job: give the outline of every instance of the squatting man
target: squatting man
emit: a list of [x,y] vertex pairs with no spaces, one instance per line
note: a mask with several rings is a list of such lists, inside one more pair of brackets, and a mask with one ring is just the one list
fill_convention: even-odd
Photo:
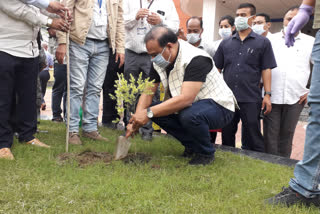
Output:
[[142,94],[139,100],[135,113],[131,118],[127,127],[126,137],[128,138],[138,131],[140,127],[147,123],[150,119],[161,127],[169,134],[175,137],[185,148],[184,152],[182,156],[192,158],[189,162],[190,165],[209,164],[214,160],[214,154],[215,150],[210,140],[209,129],[216,129],[223,128],[232,120],[237,104],[233,94],[224,81],[222,76],[217,70],[211,57],[204,51],[191,45],[187,42],[178,39],[172,30],[161,26],[156,26],[147,33],[144,40],[146,44],[147,53],[151,56],[153,64],[149,74],[150,80],[154,80],[154,84],[150,91],[155,92],[161,81],[165,90],[165,101],[156,103],[152,103],[153,95],[147,94]]

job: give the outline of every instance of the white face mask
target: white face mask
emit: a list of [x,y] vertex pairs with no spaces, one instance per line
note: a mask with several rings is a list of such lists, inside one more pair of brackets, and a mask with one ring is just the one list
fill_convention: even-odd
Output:
[[220,28],[219,30],[219,34],[222,39],[226,39],[232,36],[232,32],[231,28]]
[[261,35],[267,31],[264,29],[264,24],[260,24],[260,25],[257,24],[253,26],[252,29],[254,32],[260,35]]
[[200,39],[200,34],[194,33],[190,33],[192,34],[187,34],[186,38],[187,36],[187,40],[190,44],[194,44],[197,43]]
[[239,17],[241,16],[235,18],[235,24],[237,31],[242,31],[248,29],[250,27],[248,23],[248,19],[249,19],[253,16],[247,17]]

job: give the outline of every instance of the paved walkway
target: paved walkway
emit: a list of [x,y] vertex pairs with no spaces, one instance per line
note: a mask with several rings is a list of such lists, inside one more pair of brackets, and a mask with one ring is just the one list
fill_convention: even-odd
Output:
[[[305,122],[299,122],[296,129],[293,141],[293,148],[291,156],[292,160],[293,159],[301,160],[303,156],[303,152],[305,135],[305,131],[307,123]],[[45,99],[47,107],[45,111],[41,111],[41,119],[47,120],[51,120],[52,116],[51,105],[51,95],[52,91],[49,87],[46,91],[46,94]],[[238,131],[236,137],[237,147],[241,147],[241,124],[239,124]],[[99,120],[101,120],[102,110],[102,99],[101,99],[99,108],[100,108],[99,116]],[[216,141],[216,143],[221,144],[221,135],[219,132]]]

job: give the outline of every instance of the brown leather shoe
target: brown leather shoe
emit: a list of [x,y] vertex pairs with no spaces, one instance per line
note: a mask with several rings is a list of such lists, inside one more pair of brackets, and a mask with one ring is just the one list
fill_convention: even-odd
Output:
[[99,140],[108,142],[110,140],[106,138],[101,136],[99,132],[97,131],[87,132],[83,131],[82,135],[87,138],[89,138],[95,140]]
[[14,157],[12,153],[11,152],[10,148],[4,148],[0,149],[0,159],[14,160]]
[[78,145],[82,145],[82,143],[79,136],[78,132],[69,132],[69,144]]
[[39,147],[49,148],[51,147],[41,142],[39,139],[35,138],[34,139],[26,143],[28,145],[33,145]]

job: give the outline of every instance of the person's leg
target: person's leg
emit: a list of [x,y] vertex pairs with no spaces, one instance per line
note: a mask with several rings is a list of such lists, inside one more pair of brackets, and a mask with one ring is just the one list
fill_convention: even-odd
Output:
[[16,76],[15,81],[18,100],[17,105],[17,115],[18,123],[19,141],[22,142],[27,142],[32,140],[36,137],[32,136],[36,133],[37,127],[37,114],[36,116],[37,109],[36,105],[37,91],[37,81],[39,69],[39,65],[38,58],[25,58],[20,60],[19,66],[17,66]]
[[261,131],[260,119],[259,117],[261,109],[261,103],[242,103],[240,107],[240,116],[243,126],[243,131],[244,137],[243,135],[242,149],[251,150],[260,152],[264,152],[265,150],[263,137]]
[[300,115],[304,107],[304,105],[297,103],[296,104],[290,105],[285,105],[283,111],[281,118],[281,124],[279,136],[279,155],[285,157],[290,158],[291,153],[292,149],[292,143],[296,126],[299,120]]
[[66,65],[62,64],[55,63],[54,66],[54,83],[52,89],[52,106],[53,120],[57,119],[61,119],[61,115],[62,111],[61,106],[62,98],[64,95],[65,90],[66,86],[66,77],[67,79],[66,72]]
[[82,102],[83,93],[87,77],[88,68],[90,56],[92,55],[93,42],[87,39],[84,45],[80,45],[70,40],[70,98],[70,119],[69,123],[70,129],[70,133],[79,133],[79,126],[80,118],[79,113]]
[[267,153],[275,155],[279,155],[279,148],[278,150],[279,144],[279,135],[281,124],[281,114],[283,106],[284,105],[272,104],[272,110],[269,114],[264,116],[263,123],[263,135],[264,139],[265,151]]
[[15,102],[16,98],[14,91],[15,83],[14,85],[15,77],[15,68],[17,64],[17,58],[6,53],[0,51],[0,149],[7,148],[11,148],[13,141],[13,134],[12,129],[10,123],[10,113],[15,106]]
[[[223,128],[222,129],[222,145],[227,146],[235,147],[235,136],[238,128],[238,124],[240,120],[240,110],[236,110],[235,114],[234,115],[233,119],[228,125]],[[239,102],[238,104],[240,105]]]
[[210,132],[211,142],[211,143],[215,144],[216,139],[217,135],[217,132]]
[[97,132],[97,125],[99,113],[100,94],[101,92],[107,69],[109,57],[109,47],[107,41],[94,41],[94,52],[90,58],[89,63],[87,78],[87,84],[85,96],[83,118],[83,123],[82,127],[84,132]]
[[102,123],[106,125],[111,125],[113,120],[119,118],[118,113],[117,115],[116,105],[117,101],[111,99],[109,94],[113,94],[113,96],[116,89],[115,88],[115,82],[118,78],[117,74],[119,73],[123,73],[124,67],[119,68],[119,64],[120,62],[115,63],[115,58],[116,54],[112,54],[112,50],[110,48],[109,53],[110,51],[109,61],[107,69],[106,75],[103,86],[103,106]]
[[39,74],[41,85],[42,97],[43,103],[44,101],[45,94],[46,92],[47,84],[50,78],[50,75],[48,70],[42,70]]

